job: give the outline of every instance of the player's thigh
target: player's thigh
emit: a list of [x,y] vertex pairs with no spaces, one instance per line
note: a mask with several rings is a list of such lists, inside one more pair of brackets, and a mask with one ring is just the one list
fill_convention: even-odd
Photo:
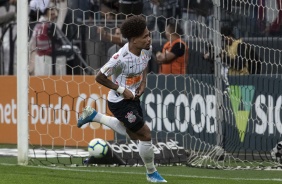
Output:
[[136,140],[146,141],[150,141],[151,139],[151,132],[148,126],[146,125],[148,124],[144,124],[140,129],[135,132],[131,132],[130,130],[127,130],[127,132],[131,139]]
[[117,119],[122,122],[126,128],[132,132],[136,132],[142,128],[144,124],[142,110],[140,105],[140,101],[127,100],[123,100],[121,101],[116,103],[108,102],[108,106],[110,110]]

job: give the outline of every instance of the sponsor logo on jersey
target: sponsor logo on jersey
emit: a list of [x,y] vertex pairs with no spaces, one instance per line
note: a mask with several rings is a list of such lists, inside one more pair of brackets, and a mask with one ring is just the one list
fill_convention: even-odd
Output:
[[141,75],[137,75],[133,76],[132,75],[128,75],[128,77],[126,77],[126,85],[130,86],[135,84],[141,81],[142,77]]

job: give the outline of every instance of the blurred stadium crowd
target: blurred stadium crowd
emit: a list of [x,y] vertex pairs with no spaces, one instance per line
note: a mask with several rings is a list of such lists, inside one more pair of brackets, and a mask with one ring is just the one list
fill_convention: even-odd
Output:
[[[84,67],[89,66],[96,70],[108,60],[107,50],[115,44],[111,38],[107,40],[101,40],[101,34],[108,33],[114,35],[114,30],[123,19],[129,14],[142,14],[146,16],[148,27],[152,34],[154,53],[160,52],[167,38],[164,33],[168,22],[176,22],[181,25],[183,32],[183,37],[189,45],[191,38],[196,38],[208,40],[213,40],[213,33],[211,30],[214,24],[215,12],[220,14],[220,22],[224,25],[232,27],[235,38],[262,37],[277,37],[281,36],[282,30],[282,0],[233,0],[150,0],[44,0],[29,0],[29,36],[31,41],[35,26],[39,19],[50,7],[50,2],[58,10],[56,17],[56,24],[63,34],[58,33],[61,40],[62,50],[61,54],[67,55],[67,61],[69,66],[76,66],[78,63]],[[16,65],[17,61],[16,54],[16,24],[17,0],[0,0],[0,27],[1,31],[0,50],[0,75],[16,75]],[[105,32],[101,32],[97,28],[92,28],[93,22],[98,26],[106,27]],[[158,72],[158,65],[152,64],[149,69],[154,72]],[[68,67],[64,74],[72,74],[74,69]],[[76,54],[69,52],[69,45]],[[220,7],[212,5],[215,3],[220,3]],[[34,75],[34,71],[30,71],[30,75]],[[80,71],[75,71],[75,74],[80,74]],[[211,71],[203,71],[203,73],[208,73]],[[91,29],[97,29],[94,31],[88,31]],[[192,73],[188,69],[186,73]]]

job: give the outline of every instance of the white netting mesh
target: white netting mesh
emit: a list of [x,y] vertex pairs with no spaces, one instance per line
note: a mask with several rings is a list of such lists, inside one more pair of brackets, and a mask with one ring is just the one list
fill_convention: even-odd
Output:
[[[155,144],[172,140],[185,149],[185,162],[192,166],[202,167],[235,169],[262,168],[280,165],[270,154],[271,150],[280,139],[281,133],[281,51],[281,39],[277,37],[281,35],[281,28],[276,28],[276,22],[280,27],[281,1],[237,0],[199,1],[203,4],[197,4],[198,0],[189,3],[178,1],[168,1],[168,4],[179,3],[174,6],[168,6],[164,9],[144,0],[143,13],[148,23],[148,27],[151,33],[154,54],[162,49],[166,40],[164,27],[171,21],[181,26],[184,33],[179,35],[182,41],[189,45],[187,75],[158,75],[159,66],[154,55],[149,65],[150,72],[146,91],[142,99],[142,105],[144,109],[144,119],[151,129]],[[57,22],[50,19],[43,20],[53,25],[48,33],[52,37],[39,43],[31,39],[31,68],[35,65],[43,64],[41,74],[31,70],[30,83],[30,143],[34,148],[31,158],[34,162],[38,161],[44,164],[82,164],[83,158],[87,156],[86,148],[87,144],[92,138],[99,137],[117,143],[121,141],[130,142],[126,138],[115,134],[104,126],[94,123],[82,129],[76,128],[76,122],[78,115],[86,105],[90,105],[99,111],[110,115],[106,102],[107,89],[96,83],[92,74],[96,74],[109,57],[108,50],[116,40],[113,35],[116,28],[120,26],[125,15],[116,11],[116,4],[91,1],[82,4],[71,1],[62,1],[47,9],[52,10],[56,7],[59,16]],[[221,27],[230,27],[233,41],[240,39],[240,52],[236,46],[231,47],[225,42],[231,35],[222,34]],[[42,21],[37,15],[30,25],[30,36],[39,36],[44,27],[36,34],[36,24]],[[49,46],[52,52],[57,54],[57,59],[52,54],[47,55],[37,52],[44,51],[41,45]],[[181,159],[174,161],[177,154],[169,157],[173,163],[184,163]],[[176,8],[170,17],[162,12],[168,12],[171,7]],[[42,162],[37,149],[44,150]],[[56,159],[49,158],[49,153],[54,153]],[[65,156],[69,156],[70,160],[61,159]],[[50,45],[60,42],[55,48]]]

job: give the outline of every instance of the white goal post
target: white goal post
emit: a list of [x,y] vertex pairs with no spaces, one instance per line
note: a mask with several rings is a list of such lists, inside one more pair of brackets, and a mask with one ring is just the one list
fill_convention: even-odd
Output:
[[17,114],[17,142],[18,142],[17,146],[18,150],[18,164],[23,165],[28,165],[29,143],[28,139],[29,135],[29,123],[28,119],[29,115],[28,110],[28,83],[29,78],[28,69],[28,57],[29,53],[28,40],[28,0],[18,0],[17,3],[17,56],[18,60],[17,65],[17,109],[18,107]]

